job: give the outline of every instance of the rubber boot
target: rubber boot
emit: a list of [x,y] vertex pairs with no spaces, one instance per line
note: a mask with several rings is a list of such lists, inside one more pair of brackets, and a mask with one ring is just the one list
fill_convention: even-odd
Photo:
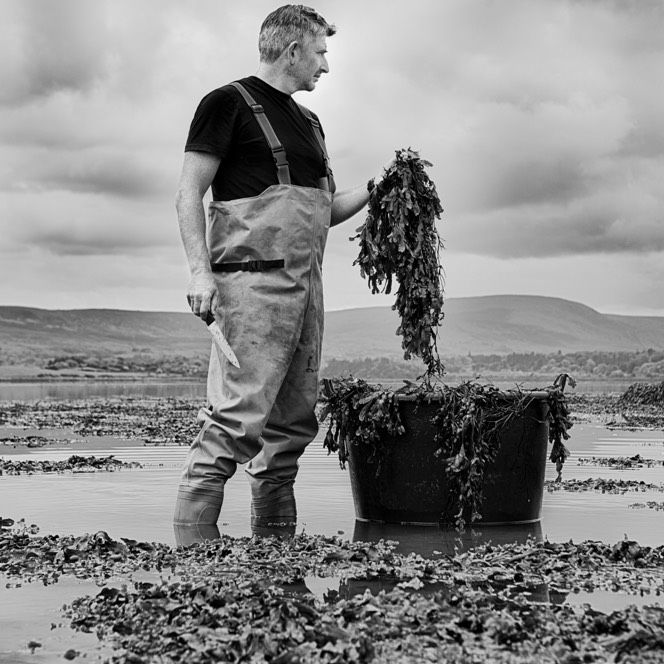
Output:
[[219,529],[216,525],[206,524],[190,526],[173,525],[174,531],[176,547],[187,547],[204,541],[218,539],[221,537]]
[[218,519],[223,501],[223,483],[220,491],[214,492],[180,486],[177,497],[173,521],[176,544],[178,546],[186,546],[206,540],[220,538],[220,533],[216,524]]
[[282,537],[292,537],[295,533],[297,518],[296,506],[292,482],[286,485],[275,485],[263,482],[264,483],[252,483],[251,524],[252,535],[263,537],[275,536]]

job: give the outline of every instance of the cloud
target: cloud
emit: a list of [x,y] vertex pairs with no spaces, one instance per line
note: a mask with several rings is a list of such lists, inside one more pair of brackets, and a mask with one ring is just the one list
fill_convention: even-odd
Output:
[[108,39],[108,30],[103,13],[94,3],[80,2],[76,0],[59,0],[53,3],[46,0],[11,0],[3,6],[3,26],[0,30],[0,58],[4,83],[0,88],[0,103],[21,104],[32,98],[47,96],[61,90],[88,91],[105,72],[108,66],[107,53],[99,48],[99,43]]
[[[188,277],[180,250],[159,249],[139,257],[135,255],[86,256],[57,255],[33,247],[15,263],[0,262],[0,280],[12,286],[3,296],[2,305],[10,304],[58,309],[100,307],[128,309],[188,311],[185,295]],[[170,269],[164,269],[165,265],[175,266]]]
[[[358,160],[368,161],[365,154],[384,151],[386,146],[413,145],[435,165],[432,171],[445,211],[441,228],[451,250],[498,257],[585,255],[652,252],[664,247],[664,192],[660,184],[664,175],[664,97],[655,84],[664,54],[664,5],[652,2],[554,2],[449,2],[436,6],[429,3],[414,4],[408,20],[419,27],[411,36],[403,33],[403,16],[398,12],[381,14],[381,26],[387,34],[404,35],[392,55],[379,48],[361,68],[372,75],[350,77],[350,62],[326,98],[345,99],[343,85],[351,80],[349,99],[382,99],[384,103],[360,105],[357,116],[362,139],[353,147],[357,134],[346,130],[342,138],[343,165]],[[370,29],[368,15],[361,16],[365,24],[352,29],[358,39]],[[326,130],[334,142],[338,128],[326,122]],[[333,119],[346,111],[341,102]]]
[[21,151],[13,157],[11,169],[0,168],[0,188],[9,191],[63,191],[102,194],[121,197],[147,197],[155,195],[167,195],[174,185],[167,187],[168,181],[159,164],[145,154],[125,148],[102,147],[74,151],[68,150],[34,149],[27,152]]
[[466,121],[468,128],[465,142],[455,150],[462,169],[455,175],[465,196],[463,202],[465,209],[484,210],[542,202],[557,201],[562,206],[597,186],[596,164],[619,149],[622,140],[632,126],[624,102],[618,98],[595,104],[586,98],[573,98],[563,103],[538,103],[528,110],[505,104],[483,104]]
[[600,311],[639,315],[664,315],[664,289],[653,288],[653,284],[664,283],[664,251],[647,254],[602,254],[589,258],[583,255],[505,259],[461,253],[451,254],[445,252],[443,259],[447,274],[446,291],[448,297],[466,297],[479,295],[516,294],[547,295],[584,303]]
[[152,197],[166,194],[170,199],[175,188],[189,122],[199,97],[213,84],[200,82],[199,78],[212,78],[210,63],[234,45],[232,38],[219,42],[214,20],[208,21],[205,12],[216,6],[216,14],[230,30],[238,18],[212,0],[201,0],[196,14],[176,0],[130,2],[126,0],[81,1],[22,0],[9,2],[0,30],[0,65],[4,83],[0,90],[0,144],[4,148],[0,167],[0,189],[44,191],[60,190],[123,197]]
[[551,203],[540,205],[524,205],[477,214],[461,215],[443,226],[442,231],[449,249],[504,258],[558,256],[581,254],[651,253],[664,250],[664,210],[661,196],[654,195],[648,188],[635,184],[626,190],[600,191],[576,200],[565,206]]
[[243,53],[247,43],[245,30],[234,29],[243,21],[246,11],[230,3],[221,3],[216,0],[199,0],[191,6],[177,0],[93,0],[6,0],[3,4],[3,20],[0,26],[0,72],[3,82],[0,92],[0,104],[18,106],[62,92],[86,95],[100,88],[109,88],[118,96],[143,100],[171,85],[195,81],[211,72],[210,56],[223,57]]
[[[664,6],[657,0],[511,0],[506,4],[488,0],[420,0],[405,7],[395,2],[322,0],[317,7],[340,31],[327,41],[331,70],[313,94],[299,93],[297,98],[318,113],[323,122],[338,184],[343,190],[375,176],[397,148],[412,146],[435,165],[431,170],[445,210],[441,227],[449,256],[479,256],[477,265],[526,264],[529,260],[606,266],[608,257],[619,263],[625,281],[635,280],[636,255],[650,261],[664,247],[662,213],[664,206],[664,97],[658,87],[664,50]],[[189,121],[200,98],[212,88],[255,71],[257,28],[275,4],[269,0],[244,3],[168,0],[5,0],[0,28],[0,210],[0,251],[8,262],[29,246],[51,258],[50,266],[88,265],[88,255],[105,265],[122,262],[126,283],[132,283],[136,257],[179,247],[172,202]],[[361,213],[330,240],[328,255],[334,265],[350,265],[357,252],[344,240],[361,221]],[[363,299],[365,286],[354,281],[334,283],[327,301],[350,305]],[[180,250],[171,271],[187,270]],[[492,287],[502,283],[499,273],[490,274]],[[62,290],[70,282],[53,280]]]
[[174,208],[170,198],[156,202],[139,199],[126,199],[122,201],[98,195],[61,191],[37,193],[16,192],[2,195],[0,202],[5,212],[0,221],[0,234],[6,253],[12,253],[16,247],[26,247],[56,256],[127,256],[139,262],[141,255],[169,248],[173,250],[180,247]]

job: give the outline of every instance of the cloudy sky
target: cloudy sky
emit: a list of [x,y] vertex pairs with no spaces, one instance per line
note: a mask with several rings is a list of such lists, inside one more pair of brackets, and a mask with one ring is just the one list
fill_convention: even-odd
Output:
[[[447,246],[443,256],[448,297],[511,293],[555,296],[582,302],[603,312],[664,315],[664,96],[661,85],[664,50],[664,4],[657,0],[399,0],[320,0],[315,6],[339,31],[328,42],[330,72],[312,93],[298,93],[296,98],[317,112],[323,122],[339,188],[363,183],[391,159],[395,149],[411,146],[435,165],[430,171],[445,209],[439,228]],[[197,0],[0,0],[0,304],[61,308],[101,307],[186,311],[184,294],[188,276],[173,204],[189,122],[200,98],[211,89],[256,71],[258,29],[263,18],[281,2]],[[391,304],[391,297],[372,296],[352,264],[358,248],[347,239],[364,218],[361,214],[331,232],[325,267],[327,309]]]

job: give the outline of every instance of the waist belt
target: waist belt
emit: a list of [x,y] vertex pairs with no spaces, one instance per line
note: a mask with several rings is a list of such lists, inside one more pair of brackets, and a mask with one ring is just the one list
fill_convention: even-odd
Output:
[[272,260],[253,260],[237,262],[212,263],[211,268],[213,272],[234,272],[239,271],[258,272],[267,271],[273,269],[284,267],[285,263],[284,259],[276,259]]

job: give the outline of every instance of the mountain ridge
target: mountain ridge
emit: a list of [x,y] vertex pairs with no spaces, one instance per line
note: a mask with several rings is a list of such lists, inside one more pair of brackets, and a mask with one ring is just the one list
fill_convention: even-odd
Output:
[[[505,354],[516,352],[629,351],[664,348],[664,317],[603,314],[582,303],[553,297],[524,295],[492,295],[447,299],[444,309],[445,315],[438,337],[439,353],[444,357],[472,354]],[[44,309],[16,306],[0,306],[0,364],[12,355],[45,357],[70,353],[100,353],[145,352],[188,355],[209,352],[209,339],[203,323],[188,313],[110,309]],[[324,359],[351,359],[365,357],[402,358],[400,339],[395,333],[400,321],[389,305],[328,311],[325,315]]]

